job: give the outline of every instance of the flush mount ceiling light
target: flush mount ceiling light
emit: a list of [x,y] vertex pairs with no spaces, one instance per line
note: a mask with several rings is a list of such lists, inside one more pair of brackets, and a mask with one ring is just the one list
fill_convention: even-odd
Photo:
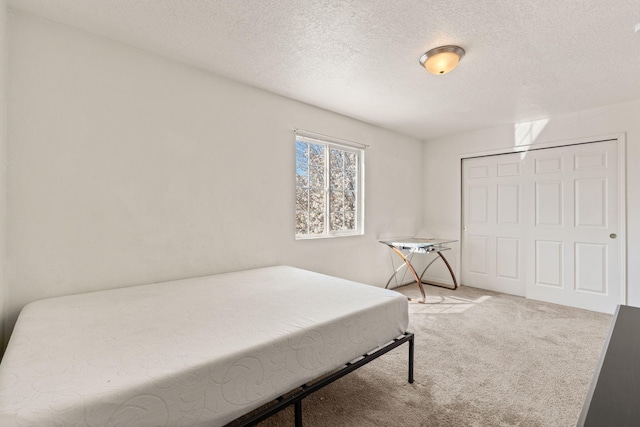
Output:
[[428,51],[420,58],[420,64],[428,71],[433,74],[444,74],[454,69],[465,54],[465,51],[460,46],[448,45],[435,48]]

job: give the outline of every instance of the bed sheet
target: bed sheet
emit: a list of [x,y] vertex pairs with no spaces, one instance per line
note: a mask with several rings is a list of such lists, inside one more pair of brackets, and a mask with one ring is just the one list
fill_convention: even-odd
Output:
[[27,305],[21,312],[0,368],[0,426],[222,426],[301,384],[324,374],[404,333],[408,323],[407,299],[396,292],[286,266],[277,266],[218,275],[41,300]]

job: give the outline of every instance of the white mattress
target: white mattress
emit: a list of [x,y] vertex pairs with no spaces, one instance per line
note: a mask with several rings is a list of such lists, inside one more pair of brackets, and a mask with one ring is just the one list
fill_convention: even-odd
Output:
[[407,299],[396,292],[285,266],[278,266],[233,273],[42,300],[27,305],[21,312],[0,368],[0,426],[214,426],[223,425],[305,382],[324,374],[404,333],[408,323]]

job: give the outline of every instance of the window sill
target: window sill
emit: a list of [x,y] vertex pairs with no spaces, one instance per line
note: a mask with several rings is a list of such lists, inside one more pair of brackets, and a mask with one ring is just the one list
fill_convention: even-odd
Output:
[[308,240],[325,239],[338,238],[351,237],[360,236],[364,235],[364,232],[354,232],[356,233],[342,234],[319,235],[295,235],[295,240]]

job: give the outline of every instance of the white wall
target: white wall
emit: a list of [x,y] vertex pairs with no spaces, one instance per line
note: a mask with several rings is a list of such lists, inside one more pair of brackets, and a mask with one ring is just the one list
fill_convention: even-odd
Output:
[[[388,249],[376,242],[379,235],[417,231],[421,222],[422,142],[377,127],[234,82],[185,65],[62,26],[13,12],[9,13],[8,170],[6,329],[10,331],[21,306],[30,301],[48,297],[277,264],[286,264],[382,286],[391,270]],[[291,129],[296,127],[370,144],[366,154],[366,215],[364,236],[316,240],[294,241],[294,137]]]
[[7,10],[6,0],[0,0],[0,354],[2,354],[3,344],[5,308],[5,216],[6,164],[5,158],[6,148],[6,71],[6,46]]
[[427,227],[442,231],[448,235],[460,237],[461,216],[460,211],[460,157],[466,154],[512,147],[517,143],[548,143],[624,133],[626,137],[627,191],[627,260],[628,304],[640,307],[640,184],[640,168],[636,167],[636,162],[640,162],[640,100],[551,118],[546,125],[540,121],[541,132],[534,131],[523,139],[522,129],[528,127],[521,124],[516,136],[516,125],[509,125],[434,139],[426,142],[423,154],[424,176],[424,223]]

